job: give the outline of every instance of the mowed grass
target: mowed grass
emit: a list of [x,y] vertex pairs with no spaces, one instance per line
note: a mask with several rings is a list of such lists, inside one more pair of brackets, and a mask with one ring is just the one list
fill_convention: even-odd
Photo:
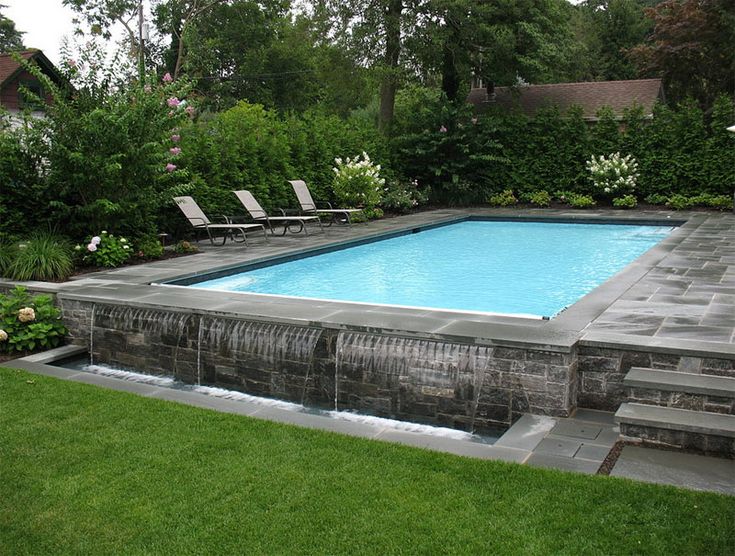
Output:
[[226,553],[335,554],[635,554],[735,554],[735,498],[613,479],[533,469],[525,466],[474,460],[240,417],[0,368],[0,554],[117,553],[221,554]]

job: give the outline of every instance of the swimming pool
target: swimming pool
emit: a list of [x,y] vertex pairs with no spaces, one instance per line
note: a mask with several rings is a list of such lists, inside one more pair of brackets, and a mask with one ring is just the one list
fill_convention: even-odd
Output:
[[669,226],[498,221],[466,221],[245,271],[238,274],[192,284],[196,288],[375,304],[533,316],[553,316],[591,291],[667,236],[673,228]]

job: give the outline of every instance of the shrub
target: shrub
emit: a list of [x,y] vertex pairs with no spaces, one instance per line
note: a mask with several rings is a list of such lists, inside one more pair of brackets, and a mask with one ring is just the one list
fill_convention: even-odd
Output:
[[540,207],[548,207],[551,202],[551,195],[547,191],[543,190],[540,190],[532,192],[526,193],[521,196],[522,200]]
[[181,254],[195,253],[199,252],[199,248],[195,245],[187,241],[182,240],[177,243],[174,247],[174,252]]
[[614,198],[612,202],[613,206],[617,208],[635,208],[638,204],[635,195],[624,195],[626,196]]
[[0,352],[15,352],[32,351],[39,348],[50,348],[58,346],[66,333],[66,329],[61,321],[60,312],[52,303],[50,297],[45,295],[31,297],[24,288],[19,286],[15,288],[7,295],[0,294]]
[[727,195],[714,195],[707,193],[703,193],[689,198],[693,206],[701,206],[720,209],[721,210],[731,209],[733,205],[733,200],[731,196]]
[[399,213],[405,213],[421,204],[426,203],[428,196],[418,188],[418,182],[415,180],[409,182],[397,180],[391,180],[384,189],[381,205],[384,209]]
[[649,204],[656,205],[666,205],[669,198],[666,195],[655,193],[649,195],[645,198],[645,202]]
[[159,239],[156,235],[147,235],[139,238],[135,243],[137,250],[136,255],[141,258],[148,259],[153,259],[160,258],[164,252],[164,248]]
[[674,194],[667,201],[666,205],[675,210],[684,210],[692,207],[696,204],[694,200],[690,197],[684,195],[678,194]]
[[490,196],[488,203],[492,206],[496,206],[500,207],[511,206],[517,204],[518,202],[517,198],[514,195],[512,190],[506,189],[502,193]]
[[591,207],[596,205],[595,200],[591,196],[573,193],[568,195],[567,195],[566,199],[569,205],[574,208],[586,208]]
[[16,257],[18,248],[17,243],[13,242],[6,242],[4,243],[0,243],[0,276],[7,276],[8,269]]
[[593,155],[587,163],[587,168],[590,173],[589,177],[592,182],[595,193],[604,197],[610,197],[619,194],[628,194],[634,192],[638,175],[636,160],[630,155],[621,158],[619,151],[606,158],[603,154],[597,158]]
[[65,240],[49,234],[38,233],[33,235],[26,241],[21,242],[15,251],[15,255],[7,266],[5,272],[8,277],[15,280],[65,280],[73,271],[74,267],[72,250],[70,246]]
[[83,260],[86,264],[103,267],[114,268],[119,266],[129,259],[132,253],[132,247],[129,243],[126,238],[117,236],[110,234],[106,231],[102,231],[99,236],[89,237],[85,246],[77,245],[75,248],[77,252],[81,254]]
[[724,210],[732,209],[733,205],[733,199],[728,195],[714,195],[705,193],[695,196],[687,196],[679,194],[672,195],[668,200],[666,205],[676,210],[684,210],[698,206],[702,206]]
[[344,161],[340,158],[335,159],[333,190],[338,201],[346,206],[363,206],[369,208],[374,207],[380,203],[382,191],[385,185],[385,179],[380,177],[380,165],[374,165],[367,154],[363,151],[361,160],[359,155],[353,159],[348,158]]
[[367,219],[371,220],[383,218],[384,214],[383,210],[377,206],[373,208],[367,208],[363,211]]
[[[174,196],[186,193],[189,189],[188,174],[179,167],[180,152],[171,137],[193,116],[192,107],[182,100],[190,87],[181,80],[171,83],[148,79],[147,86],[114,81],[99,62],[106,59],[103,46],[92,40],[70,76],[76,86],[74,95],[68,95],[36,69],[29,68],[53,97],[53,103],[47,108],[46,117],[40,125],[47,137],[44,160],[46,178],[49,216],[53,223],[71,237],[80,237],[105,227],[114,227],[114,232],[134,236],[155,232],[156,217],[162,206]],[[81,75],[80,67],[89,68],[90,75]]]

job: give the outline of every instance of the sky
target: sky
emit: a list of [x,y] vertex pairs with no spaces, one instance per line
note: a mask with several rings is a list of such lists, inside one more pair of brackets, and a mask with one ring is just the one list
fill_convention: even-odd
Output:
[[23,39],[25,46],[41,49],[48,58],[57,65],[60,61],[59,50],[64,36],[71,37],[74,27],[72,21],[74,14],[70,9],[63,6],[61,0],[0,0],[0,4],[8,6],[1,11],[7,17],[14,21],[18,30],[25,32]]

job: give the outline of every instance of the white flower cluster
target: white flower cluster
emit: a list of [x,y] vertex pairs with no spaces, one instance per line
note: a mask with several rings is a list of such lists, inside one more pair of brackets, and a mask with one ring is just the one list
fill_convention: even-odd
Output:
[[639,176],[637,163],[635,159],[632,155],[621,156],[619,152],[615,152],[607,157],[603,155],[596,157],[593,155],[587,163],[587,168],[590,173],[590,178],[598,191],[608,195],[630,193],[634,191]]
[[30,322],[34,321],[36,317],[34,309],[29,307],[25,307],[18,311],[18,320],[23,323]]
[[0,342],[3,342],[8,340],[8,335],[6,331],[5,333],[5,330],[0,329]]
[[351,204],[357,204],[363,206],[374,206],[379,203],[385,183],[385,179],[380,177],[381,165],[373,164],[367,153],[364,152],[353,159],[349,158],[343,159],[335,158],[336,166],[332,168],[335,175],[333,186],[335,193],[341,202]]
[[353,179],[357,177],[367,177],[375,180],[376,187],[384,186],[386,180],[378,176],[382,167],[378,164],[374,166],[367,153],[363,151],[361,160],[359,155],[353,159],[348,157],[344,162],[341,158],[335,158],[336,167],[333,167],[333,172],[338,176],[344,174],[347,179]]

